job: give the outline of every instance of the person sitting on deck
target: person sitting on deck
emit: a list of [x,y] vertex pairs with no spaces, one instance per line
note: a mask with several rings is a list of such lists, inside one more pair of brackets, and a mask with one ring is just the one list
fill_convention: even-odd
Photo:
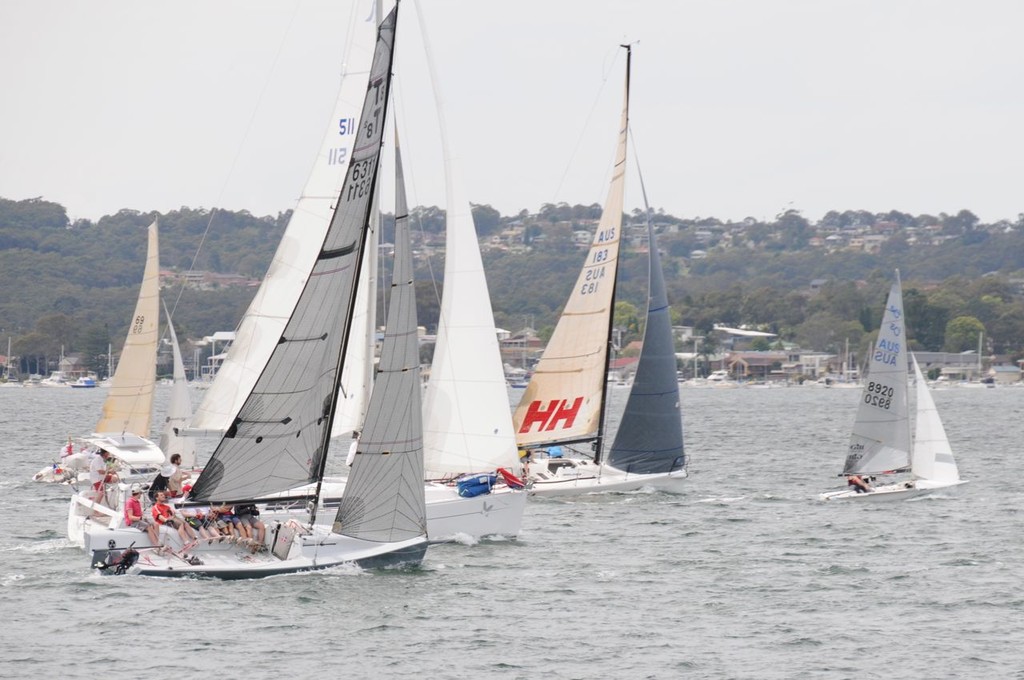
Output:
[[196,539],[195,533],[189,525],[177,515],[175,509],[167,503],[167,495],[166,491],[161,491],[156,494],[156,502],[153,506],[151,511],[156,524],[160,526],[165,526],[176,530],[184,545],[188,545]]
[[141,501],[142,489],[139,484],[132,484],[130,497],[126,500],[124,508],[124,521],[125,525],[146,532],[151,542],[155,546],[160,545],[158,530],[151,517],[146,516],[143,512]]
[[858,475],[849,475],[847,479],[847,485],[854,487],[855,493],[866,493],[872,490],[865,480]]

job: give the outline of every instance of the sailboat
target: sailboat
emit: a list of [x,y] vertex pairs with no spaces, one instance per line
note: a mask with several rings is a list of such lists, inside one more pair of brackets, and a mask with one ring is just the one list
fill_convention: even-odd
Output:
[[[514,414],[518,445],[527,451],[531,494],[548,496],[567,495],[604,491],[629,491],[647,487],[676,491],[687,474],[674,349],[668,305],[656,240],[648,209],[649,263],[649,298],[642,352],[616,436],[609,451],[605,452],[608,367],[623,209],[628,126],[629,82],[631,51],[628,45],[625,94],[611,186],[592,246],[562,315]],[[568,445],[591,443],[593,457],[549,455]]]
[[[887,299],[877,341],[868,361],[868,372],[850,439],[849,449],[841,476],[859,478],[874,482],[880,474],[895,480],[880,484],[866,484],[867,490],[852,483],[846,489],[820,494],[821,500],[901,500],[966,483],[961,479],[941,420],[916,360],[912,357],[917,386],[915,431],[912,438],[909,402],[909,380],[906,331],[900,278],[898,270]],[[901,480],[892,475],[910,472],[911,478]]]
[[[316,514],[339,398],[341,381],[373,203],[390,88],[397,12],[397,5],[378,28],[378,40],[359,125],[360,144],[354,150],[332,218],[306,282],[263,371],[190,492],[190,503],[205,506],[261,503],[272,513],[290,500],[301,502],[290,518],[275,522],[268,532],[266,550],[255,553],[220,544],[200,545],[188,557],[178,552],[138,560],[127,573],[162,576],[197,575],[229,579],[258,577],[318,569],[349,563],[369,568],[421,562],[427,546],[422,462],[417,335],[408,238],[401,246],[403,262],[396,268],[385,345],[352,472],[333,523],[317,523]],[[93,550],[94,563],[107,568],[117,559],[136,559],[125,544]],[[312,498],[285,498],[280,496],[303,483],[316,485]]]
[[110,452],[119,467],[118,473],[122,480],[142,479],[154,476],[165,459],[162,450],[149,438],[156,383],[156,363],[159,338],[159,251],[158,224],[155,220],[147,229],[147,256],[142,283],[123,349],[102,409],[102,414],[92,434],[78,438],[81,451],[73,452],[71,442],[64,449],[60,460],[42,469],[33,476],[33,481],[50,482],[73,482],[88,468],[91,451],[102,448]]

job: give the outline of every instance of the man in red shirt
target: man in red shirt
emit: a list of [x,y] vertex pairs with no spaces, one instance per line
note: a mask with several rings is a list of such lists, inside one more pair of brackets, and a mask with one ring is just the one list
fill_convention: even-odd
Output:
[[140,484],[132,484],[131,495],[125,503],[124,510],[124,520],[125,526],[136,528],[147,533],[153,546],[160,546],[158,531],[151,518],[143,514],[141,499],[142,490]]

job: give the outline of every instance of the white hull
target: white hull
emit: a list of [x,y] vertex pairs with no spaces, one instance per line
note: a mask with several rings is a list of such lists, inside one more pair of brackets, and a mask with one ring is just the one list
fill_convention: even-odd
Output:
[[552,458],[531,462],[530,495],[546,497],[559,497],[608,492],[626,492],[649,488],[672,493],[682,493],[685,487],[683,482],[687,477],[686,469],[682,469],[671,473],[645,474],[630,474],[606,465],[596,465],[590,460]]
[[[520,532],[527,496],[526,492],[498,486],[492,493],[470,498],[460,497],[454,487],[429,482],[425,487],[428,538],[431,543],[465,538],[476,539],[494,536],[513,538]],[[116,498],[125,491],[112,488],[108,503],[118,509],[93,504],[90,500],[91,490],[72,496],[68,513],[67,534],[70,541],[90,553],[98,549],[107,549],[109,540],[114,540],[117,548],[122,549],[136,542],[136,547],[150,545],[145,533],[121,526],[121,509],[123,501]],[[326,522],[332,522],[345,485],[345,479],[335,478],[324,481],[320,518]],[[302,488],[285,495],[295,495],[305,492],[312,492],[312,488]],[[277,515],[265,513],[269,520]],[[292,516],[284,514],[281,518],[286,519]]]
[[[350,564],[365,568],[387,568],[420,564],[427,549],[427,541],[423,536],[399,542],[379,543],[331,533],[318,527],[312,535],[293,534],[288,525],[281,525],[281,531],[276,537],[268,536],[269,548],[254,554],[246,547],[220,543],[209,545],[203,542],[189,549],[187,554],[175,552],[158,553],[148,549],[139,550],[139,559],[125,573],[136,575],[174,577],[187,576],[226,579],[247,579],[323,569]],[[94,566],[114,565],[124,552],[120,550],[99,550],[92,553]],[[136,531],[143,539],[145,534]],[[103,571],[113,571],[107,566]]]
[[[466,537],[477,539],[494,536],[513,538],[519,534],[527,498],[527,492],[498,486],[489,494],[468,498],[459,496],[456,487],[432,482],[425,485],[427,536],[431,543]],[[322,495],[329,507],[336,507],[345,486],[345,480],[341,478],[332,478],[324,482]]]
[[858,493],[853,488],[819,494],[819,499],[825,501],[834,501],[845,500],[869,502],[881,502],[905,500],[929,494],[936,491],[952,489],[967,483],[967,480],[960,480],[952,482],[939,482],[927,480],[916,480],[873,487],[871,491]]

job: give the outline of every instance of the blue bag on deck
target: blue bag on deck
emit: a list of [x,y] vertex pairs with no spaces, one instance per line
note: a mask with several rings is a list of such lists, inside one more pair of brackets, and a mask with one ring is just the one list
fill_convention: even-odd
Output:
[[459,495],[466,498],[473,497],[490,493],[492,487],[495,483],[497,478],[497,473],[488,473],[484,474],[470,475],[457,479],[456,483]]

